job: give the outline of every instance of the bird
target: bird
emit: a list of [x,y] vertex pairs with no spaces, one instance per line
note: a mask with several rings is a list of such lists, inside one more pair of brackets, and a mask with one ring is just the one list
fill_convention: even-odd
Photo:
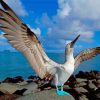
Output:
[[[4,37],[7,38],[9,43],[15,48],[23,54],[27,59],[33,69],[41,79],[46,79],[51,80],[50,83],[56,87],[56,93],[59,95],[70,95],[69,93],[63,90],[63,87],[66,81],[68,80],[75,70],[79,65],[79,64],[100,54],[100,47],[90,48],[80,52],[79,54],[74,57],[74,53],[73,55],[74,50],[74,46],[77,40],[78,40],[80,36],[79,34],[76,38],[66,45],[65,50],[65,62],[62,64],[60,64],[56,62],[49,58],[45,51],[44,50],[39,40],[36,35],[17,15],[3,0],[0,0],[0,5],[1,3],[2,8],[0,8],[0,30],[4,32]],[[59,86],[60,88],[60,89],[58,88]]]

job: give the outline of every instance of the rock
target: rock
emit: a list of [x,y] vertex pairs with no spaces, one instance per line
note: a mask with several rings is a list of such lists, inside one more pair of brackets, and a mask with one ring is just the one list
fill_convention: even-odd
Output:
[[99,78],[96,82],[96,85],[99,89],[100,87],[100,80]]
[[20,97],[15,100],[50,100],[48,99],[53,100],[76,100],[71,96],[58,96],[55,91],[56,90],[51,89],[53,90],[47,90],[38,92],[33,94],[33,93]]
[[76,87],[78,88],[73,88],[79,93],[84,93],[89,92],[87,90],[82,87]]
[[18,77],[14,77],[14,79],[16,82],[17,83],[25,81],[24,80],[22,76],[16,76]]
[[92,82],[90,79],[88,82],[88,87],[91,89],[96,90],[97,88]]
[[98,83],[97,88],[100,88],[100,84],[99,85]]
[[97,90],[90,92],[88,96],[89,100],[100,100],[100,88],[97,89]]
[[100,72],[97,76],[96,74],[96,79],[100,79]]
[[29,83],[33,82],[33,80],[27,80],[27,83]]
[[4,95],[4,94],[1,90],[0,92],[0,96]]
[[100,84],[100,79],[98,79],[97,82],[97,84]]
[[29,83],[26,81],[24,81],[16,84],[21,85],[25,85]]
[[32,82],[32,83],[27,84],[20,87],[20,89],[28,89],[22,94],[25,95],[31,93],[33,93],[37,91],[38,85],[36,83]]
[[92,82],[98,89],[100,86],[100,79],[94,79],[96,80],[92,80]]
[[32,75],[28,77],[28,79],[34,81],[32,82],[37,82],[41,80],[38,76],[32,76]]
[[100,77],[100,72],[96,71],[86,72],[80,71],[78,72],[80,73],[76,74],[76,78],[85,78],[91,80],[91,79],[95,79],[96,77]]
[[92,79],[96,78],[96,73],[93,71],[92,71],[88,73],[91,78]]
[[82,83],[78,83],[77,82],[76,87],[82,87],[86,85],[86,83],[84,82],[80,82]]
[[29,79],[34,79],[36,77],[32,75],[27,78]]
[[74,75],[72,75],[65,84],[65,85],[69,85],[69,87],[74,88],[75,87],[76,79]]
[[28,89],[23,89],[21,90],[16,90],[13,94],[19,95],[23,95],[23,93]]
[[3,82],[4,83],[13,83],[14,82],[13,78],[8,78],[10,77],[6,78]]
[[63,87],[65,90],[70,89],[71,89],[68,85],[64,85]]
[[67,85],[71,88],[75,88],[76,86],[76,82],[69,82],[66,84],[64,85]]
[[[9,94],[7,93],[11,94],[15,93],[13,94],[18,94],[18,92],[19,90],[20,93],[19,94],[22,95],[23,94],[24,95],[35,92],[36,90],[37,92],[38,85],[35,83],[33,82],[28,84],[22,85],[20,85],[12,83],[4,83],[0,84],[0,91],[2,91],[4,93]],[[25,90],[25,91],[24,92],[24,90]]]
[[95,91],[95,95],[96,99],[99,99],[100,100],[100,88],[99,88]]
[[76,78],[76,81],[80,83],[82,82],[86,82],[88,80],[86,79]]
[[69,88],[71,89],[64,89],[65,91],[69,93],[77,100],[79,99],[80,93],[79,93],[73,88]]
[[18,83],[24,81],[24,79],[20,76],[16,76],[18,77],[10,78],[9,77],[4,80],[3,83]]
[[38,84],[39,88],[41,91],[46,89],[49,88],[54,88],[56,86],[51,86],[51,84],[47,82],[42,83],[44,84]]
[[74,100],[74,98],[77,100],[100,100],[100,72],[97,71],[85,72],[80,71],[76,76],[72,75],[69,80],[68,80],[64,86],[64,90],[70,93],[73,97],[71,96],[57,96],[56,94],[53,86],[51,86],[51,84],[45,81],[40,79],[39,77],[35,76],[30,76],[29,79],[30,80],[24,81],[23,78],[20,76],[12,78],[7,78],[2,82],[6,82],[4,83],[0,82],[0,100],[5,100],[4,97],[9,99],[5,99],[7,100],[16,100],[12,98],[16,98],[19,97],[18,100],[46,100],[51,96],[50,100]]
[[0,96],[0,100],[14,100],[20,96],[16,95],[10,94],[6,94],[2,96]]
[[76,82],[76,79],[74,75],[73,75],[67,80],[71,82]]
[[94,74],[99,74],[100,72],[95,70],[91,71],[92,72],[96,73]]
[[38,80],[41,79],[37,76],[34,76],[32,75],[28,77],[28,79],[32,79],[35,80],[33,79]]
[[79,97],[79,100],[87,100],[89,99],[85,96],[87,95],[83,95]]
[[79,73],[75,75],[77,79],[78,78],[87,78],[87,74],[86,76],[87,73],[82,71],[79,71]]
[[12,83],[1,83],[0,86],[0,91],[4,92],[2,93],[7,93],[11,94],[15,92],[15,91],[19,89],[19,85]]

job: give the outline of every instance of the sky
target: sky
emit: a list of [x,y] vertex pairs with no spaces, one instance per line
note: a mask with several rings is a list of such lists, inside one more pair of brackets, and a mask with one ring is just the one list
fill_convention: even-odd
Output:
[[[79,33],[81,35],[78,42],[76,43],[75,48],[74,48],[76,52],[78,52],[87,48],[90,48],[100,46],[100,0],[57,0],[4,0],[16,13],[23,21],[24,23],[28,25],[33,32],[35,32],[46,52],[56,52],[56,53],[60,52],[64,52],[66,44],[73,40]],[[0,51],[8,50],[15,51],[15,50],[8,42],[3,36],[4,32],[0,32]]]

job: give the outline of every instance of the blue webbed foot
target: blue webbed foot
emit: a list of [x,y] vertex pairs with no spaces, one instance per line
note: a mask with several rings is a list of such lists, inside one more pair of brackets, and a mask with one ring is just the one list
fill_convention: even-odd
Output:
[[63,91],[63,86],[61,84],[61,90],[58,89],[58,86],[56,86],[57,91],[56,89],[56,91],[57,95],[62,96],[66,95],[70,96],[71,95],[67,92]]
[[69,93],[62,90],[58,90],[56,91],[57,95],[62,96],[66,95],[70,96],[70,94]]
[[64,95],[66,95],[70,96],[70,94],[69,93],[62,90],[61,90]]

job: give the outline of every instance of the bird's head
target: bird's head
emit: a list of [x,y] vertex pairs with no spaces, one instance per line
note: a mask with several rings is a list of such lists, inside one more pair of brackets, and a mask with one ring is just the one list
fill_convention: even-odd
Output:
[[70,54],[73,50],[73,48],[76,42],[80,36],[79,34],[74,40],[67,44],[66,49],[67,54]]

